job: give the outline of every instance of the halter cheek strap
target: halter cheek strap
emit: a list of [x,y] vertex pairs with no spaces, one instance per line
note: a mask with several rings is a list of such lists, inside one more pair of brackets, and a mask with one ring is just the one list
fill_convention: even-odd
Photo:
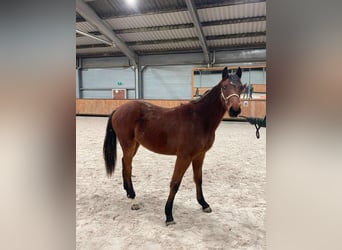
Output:
[[223,99],[225,102],[225,104],[227,104],[230,98],[234,96],[238,97],[239,98],[241,97],[239,95],[234,93],[226,97],[224,95],[222,89],[221,90],[221,95]]

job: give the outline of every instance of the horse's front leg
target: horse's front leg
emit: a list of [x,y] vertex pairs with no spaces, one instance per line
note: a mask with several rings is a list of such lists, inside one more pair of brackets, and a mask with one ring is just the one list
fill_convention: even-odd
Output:
[[197,200],[202,207],[203,211],[208,213],[212,212],[212,211],[209,205],[205,200],[203,195],[202,186],[202,168],[205,155],[205,153],[203,153],[195,158],[192,162],[193,171],[194,175],[194,179],[196,186],[196,188]]
[[167,226],[175,223],[172,213],[173,203],[176,194],[178,190],[185,172],[189,166],[191,162],[191,158],[189,157],[182,157],[178,156],[176,160],[175,166],[173,174],[170,185],[170,192],[165,206],[166,224]]

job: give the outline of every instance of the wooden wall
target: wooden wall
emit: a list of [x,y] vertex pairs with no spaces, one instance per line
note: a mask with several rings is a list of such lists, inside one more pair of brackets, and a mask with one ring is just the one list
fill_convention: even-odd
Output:
[[[266,99],[247,100],[243,100],[242,98],[241,103],[242,101],[241,106],[242,111],[240,115],[241,115],[249,117],[258,117],[263,118],[266,114]],[[224,118],[230,118],[226,114]]]
[[[124,100],[102,99],[76,99],[76,115],[109,115],[111,112],[122,104],[132,100]],[[250,100],[246,101],[242,100],[241,107],[242,110],[241,115],[255,117],[264,117],[266,114],[266,100]],[[185,104],[190,100],[143,100],[153,104],[165,107],[174,107],[180,105],[181,103]],[[224,119],[230,118],[226,113]]]
[[256,93],[266,93],[266,84],[252,84],[253,88],[253,92]]

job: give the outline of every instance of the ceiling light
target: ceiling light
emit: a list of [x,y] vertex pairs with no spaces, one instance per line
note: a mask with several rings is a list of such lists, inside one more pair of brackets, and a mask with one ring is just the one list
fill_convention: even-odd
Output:
[[136,0],[126,0],[126,3],[131,6],[135,6],[136,2]]

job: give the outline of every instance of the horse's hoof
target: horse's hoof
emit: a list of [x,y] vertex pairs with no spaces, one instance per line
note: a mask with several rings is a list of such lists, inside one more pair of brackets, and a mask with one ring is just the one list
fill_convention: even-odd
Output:
[[212,209],[209,207],[206,208],[205,209],[204,207],[203,212],[210,213],[212,212]]
[[173,220],[171,221],[166,221],[166,226],[172,225],[177,223]]
[[140,209],[140,208],[139,204],[132,204],[131,206],[131,210],[136,210]]

